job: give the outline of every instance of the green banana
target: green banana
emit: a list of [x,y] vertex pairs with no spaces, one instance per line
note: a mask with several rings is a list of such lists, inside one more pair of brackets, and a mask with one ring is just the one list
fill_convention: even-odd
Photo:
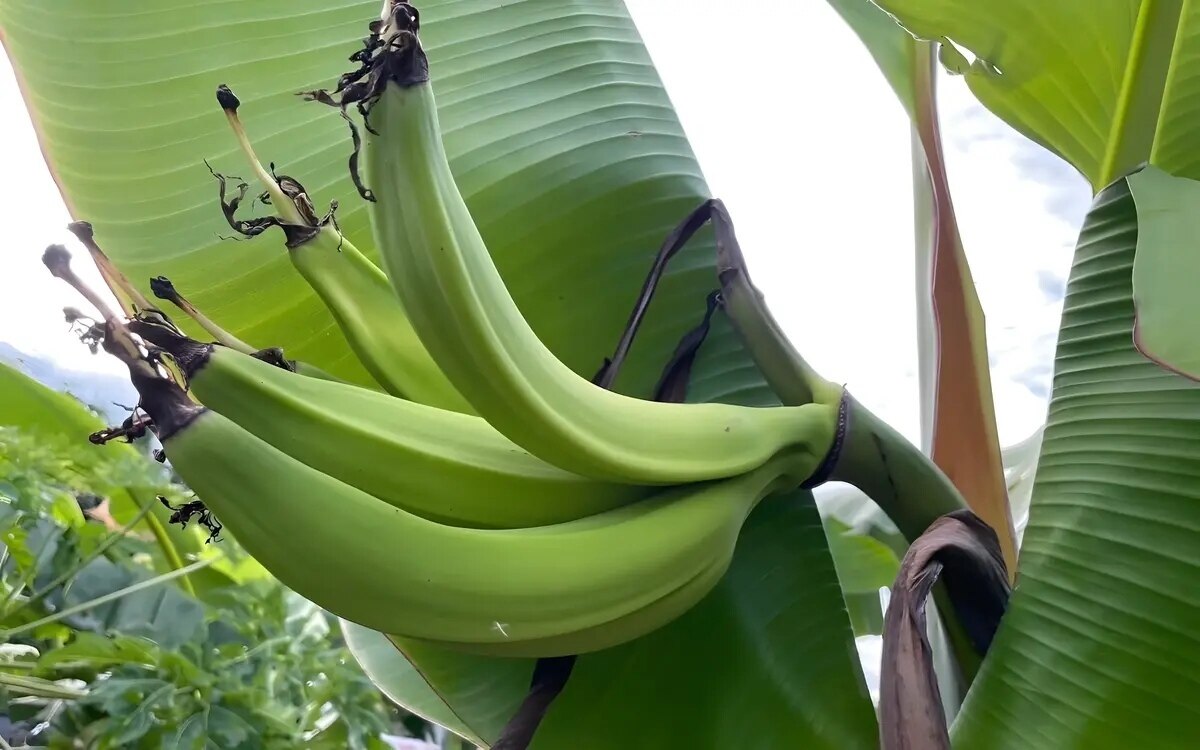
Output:
[[130,328],[172,355],[187,377],[190,390],[205,405],[299,461],[369,493],[398,508],[449,525],[479,528],[522,528],[558,523],[588,516],[641,500],[653,492],[649,487],[592,480],[568,473],[533,457],[495,431],[480,418],[418,404],[359,387],[298,376],[256,358],[219,346],[202,344],[142,323],[133,323]]
[[383,272],[329,226],[325,226],[310,240],[290,250],[289,255],[293,264],[326,305],[353,351],[370,375],[390,394],[442,409],[470,414],[474,411],[435,365],[413,330],[396,295]]
[[[595,626],[543,638],[499,641],[494,643],[469,643],[421,638],[408,638],[447,649],[481,656],[539,658],[580,654],[620,645],[652,632],[684,614],[708,594],[721,580],[729,566],[731,556],[721,556],[683,585],[651,603],[631,613]],[[759,502],[763,498],[753,499],[748,496],[747,501]],[[406,637],[392,632],[393,636]],[[764,489],[763,496],[770,494]]]
[[253,171],[262,182],[278,217],[243,220],[234,217],[243,193],[225,201],[225,177],[214,174],[221,181],[222,207],[233,229],[252,236],[276,224],[285,231],[290,262],[322,300],[365,369],[388,393],[445,409],[470,413],[472,408],[443,375],[418,338],[384,273],[342,236],[335,223],[333,210],[325,219],[318,219],[308,195],[296,180],[267,171],[257,159],[237,114],[240,102],[228,87],[220,86],[216,96]]
[[342,107],[356,101],[369,107],[365,160],[372,189],[371,219],[390,278],[420,338],[447,377],[485,419],[507,437],[544,460],[581,475],[639,484],[667,484],[724,478],[750,471],[785,449],[801,449],[823,457],[832,443],[812,441],[813,434],[832,436],[837,406],[817,404],[760,409],[719,404],[664,404],[635,399],[604,390],[578,376],[545,347],[527,324],[506,288],[455,183],[443,148],[434,97],[411,5],[395,3],[367,46],[374,51],[364,83],[346,84],[359,74],[342,76]]
[[415,516],[301,463],[215,412],[195,405],[170,381],[138,382],[143,407],[153,418],[172,466],[254,557],[296,591],[342,617],[380,631],[482,653],[539,656],[580,653],[616,645],[668,623],[695,603],[716,581],[730,561],[743,520],[763,496],[801,483],[815,468],[805,452],[782,454],[750,473],[728,480],[667,489],[648,500],[579,520],[537,528],[485,530],[447,526]]

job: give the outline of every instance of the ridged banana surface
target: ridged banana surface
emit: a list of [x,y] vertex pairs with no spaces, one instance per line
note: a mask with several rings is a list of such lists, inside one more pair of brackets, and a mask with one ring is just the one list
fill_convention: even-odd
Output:
[[253,556],[296,591],[338,615],[381,632],[430,640],[479,653],[542,656],[590,651],[634,638],[676,618],[714,585],[730,561],[743,520],[765,494],[800,483],[812,468],[804,459],[783,455],[748,473],[732,479],[668,489],[644,501],[563,524],[524,529],[482,530],[444,525],[416,516],[298,461],[207,408],[163,440],[172,465]]
[[283,452],[317,470],[358,487],[393,506],[441,523],[478,528],[513,528],[541,526],[585,517],[637,501],[653,492],[650,487],[606,482],[574,475],[534,457],[491,428],[483,419],[419,404],[360,387],[297,375],[226,347],[212,346],[190,372],[189,385],[199,401]]

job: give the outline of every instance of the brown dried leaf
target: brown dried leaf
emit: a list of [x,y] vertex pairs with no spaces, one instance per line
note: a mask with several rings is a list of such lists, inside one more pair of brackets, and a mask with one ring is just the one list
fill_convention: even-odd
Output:
[[950,750],[947,723],[934,671],[931,649],[927,634],[925,606],[935,584],[942,578],[951,603],[965,632],[981,656],[987,651],[1005,609],[1010,591],[1007,571],[996,532],[968,509],[941,516],[911,545],[902,562],[892,592],[884,623],[880,705],[879,709],[882,750]]

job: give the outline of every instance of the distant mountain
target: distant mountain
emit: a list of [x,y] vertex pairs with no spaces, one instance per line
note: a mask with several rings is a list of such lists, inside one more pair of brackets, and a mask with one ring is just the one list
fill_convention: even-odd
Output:
[[0,342],[0,361],[10,365],[50,388],[70,394],[101,414],[106,421],[113,424],[118,423],[128,416],[128,410],[118,405],[133,406],[137,401],[137,395],[129,381],[116,375],[64,368],[49,358],[27,354],[5,342]]

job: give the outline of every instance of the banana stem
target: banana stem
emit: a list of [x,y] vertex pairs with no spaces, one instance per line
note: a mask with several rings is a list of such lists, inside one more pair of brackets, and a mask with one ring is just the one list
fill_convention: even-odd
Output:
[[258,350],[225,330],[205,315],[177,290],[169,279],[163,275],[151,279],[151,290],[159,298],[170,302],[176,306],[219,343],[231,349],[247,354],[252,354]]
[[846,426],[839,454],[830,476],[831,480],[847,482],[860,489],[879,505],[909,540],[917,539],[938,517],[966,507],[954,484],[918,449],[894,429],[847,394],[846,399]]
[[794,348],[767,307],[759,290],[753,285],[727,210],[719,200],[706,201],[716,232],[719,274],[726,313],[756,363],[782,402],[792,405],[814,402],[827,404],[840,402],[845,425],[831,460],[829,479],[850,483],[863,491],[882,508],[909,540],[916,539],[940,516],[966,507],[959,492],[938,467],[906,439],[851,397],[843,388],[820,377]]
[[43,255],[43,262],[52,275],[66,282],[94,306],[106,323],[105,349],[117,357],[130,368],[131,376],[157,378],[157,374],[145,359],[120,318],[112,310],[85,282],[76,275],[70,265],[71,256],[64,246],[55,244],[48,247]]
[[[939,518],[967,507],[954,485],[929,458],[895,430],[847,394],[845,398],[845,427],[839,452],[829,479],[850,484],[865,492],[894,522],[909,541],[917,539]],[[958,664],[968,685],[972,681],[981,663],[981,657],[960,620],[944,585],[939,583],[934,589],[934,597]]]
[[[716,235],[718,266],[725,311],[746,348],[781,401],[786,404],[841,402],[842,431],[828,460],[826,480],[846,482],[858,488],[879,505],[909,541],[917,539],[939,517],[966,507],[960,493],[938,467],[900,434],[852,398],[843,388],[820,377],[793,347],[752,282],[725,205],[716,199],[707,202]],[[934,597],[960,669],[969,685],[980,665],[981,657],[964,629],[943,584],[934,587]]]
[[263,185],[271,200],[273,206],[282,220],[295,225],[305,225],[305,220],[289,197],[283,192],[277,181],[263,165],[255,153],[244,127],[238,115],[240,101],[226,85],[222,84],[217,90],[217,99],[224,112],[238,144],[255,175]]
[[93,305],[106,322],[104,348],[127,365],[136,386],[139,378],[154,380],[159,376],[152,367],[144,358],[140,350],[121,320],[100,296],[76,275],[70,265],[71,255],[64,246],[55,244],[47,247],[42,259],[44,264],[53,276],[66,282]]
[[77,221],[68,224],[68,228],[85,247],[110,286],[115,286],[114,292],[119,291],[124,294],[141,310],[153,310],[157,309],[147,299],[112,262],[95,241],[93,227],[90,222],[82,221]]
[[810,366],[793,346],[767,307],[760,291],[754,286],[727,210],[722,201],[711,199],[707,202],[716,235],[718,275],[720,280],[723,305],[731,323],[774,392],[787,405],[799,405],[816,402],[829,405],[838,404],[844,390],[840,386],[824,379]]
[[[141,383],[156,383],[162,379],[150,364],[145,360],[125,325],[95,292],[88,287],[73,271],[70,266],[71,254],[61,245],[50,245],[43,256],[43,261],[52,275],[65,281],[86,299],[93,304],[106,322],[104,348],[129,367],[131,379],[136,387]],[[183,562],[162,524],[152,513],[147,513],[145,520],[172,568],[175,572],[183,567]],[[195,595],[194,590],[189,581],[185,578],[180,585],[190,594]],[[0,608],[0,611],[6,606],[6,601]]]

